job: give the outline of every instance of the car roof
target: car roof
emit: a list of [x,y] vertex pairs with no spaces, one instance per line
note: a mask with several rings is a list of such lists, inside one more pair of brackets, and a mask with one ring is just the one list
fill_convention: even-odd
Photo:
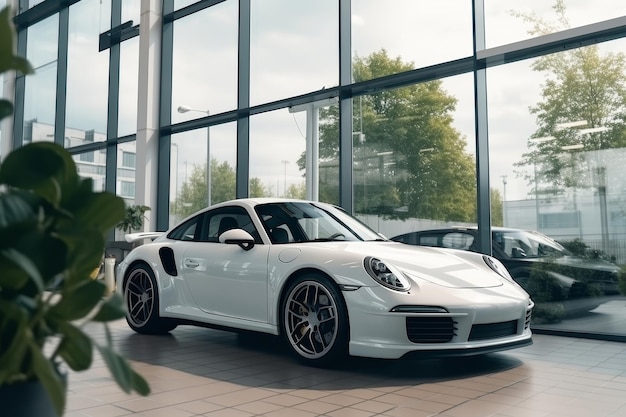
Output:
[[[413,233],[443,232],[466,231],[474,231],[474,232],[478,230],[477,226],[452,226],[448,227],[442,227],[438,228],[424,229],[412,232],[403,233],[402,235]],[[503,232],[506,231],[515,232],[526,231],[522,229],[503,227],[498,226],[494,226],[490,229],[493,231],[499,231]]]

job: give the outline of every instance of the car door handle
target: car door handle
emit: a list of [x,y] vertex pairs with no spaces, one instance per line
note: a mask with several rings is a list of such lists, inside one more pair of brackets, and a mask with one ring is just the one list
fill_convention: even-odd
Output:
[[184,264],[186,268],[194,269],[198,267],[200,263],[192,259],[185,259]]

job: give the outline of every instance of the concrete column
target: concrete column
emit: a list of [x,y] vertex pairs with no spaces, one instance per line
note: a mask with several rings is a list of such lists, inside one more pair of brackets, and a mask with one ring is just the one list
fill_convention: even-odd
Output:
[[135,203],[151,207],[151,211],[147,211],[143,231],[150,231],[155,230],[158,184],[157,185],[159,137],[159,103],[162,13],[160,0],[141,0],[140,32],[139,47],[138,101],[136,147],[136,167]]

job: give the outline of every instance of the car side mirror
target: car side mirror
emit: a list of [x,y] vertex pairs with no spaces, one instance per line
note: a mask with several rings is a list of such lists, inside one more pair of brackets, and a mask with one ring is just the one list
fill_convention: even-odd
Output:
[[219,242],[227,244],[237,244],[243,249],[247,251],[254,247],[254,239],[249,233],[242,229],[231,229],[226,231],[219,236]]

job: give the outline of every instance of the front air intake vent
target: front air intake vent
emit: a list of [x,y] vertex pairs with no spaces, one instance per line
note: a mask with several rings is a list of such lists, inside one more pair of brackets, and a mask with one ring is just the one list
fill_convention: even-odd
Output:
[[477,324],[473,325],[469,338],[469,341],[494,339],[514,335],[517,333],[518,320],[511,320],[513,321],[485,324]]
[[410,341],[414,343],[445,343],[451,341],[456,334],[455,332],[457,329],[453,320],[449,317],[406,317],[406,323],[407,335]]

